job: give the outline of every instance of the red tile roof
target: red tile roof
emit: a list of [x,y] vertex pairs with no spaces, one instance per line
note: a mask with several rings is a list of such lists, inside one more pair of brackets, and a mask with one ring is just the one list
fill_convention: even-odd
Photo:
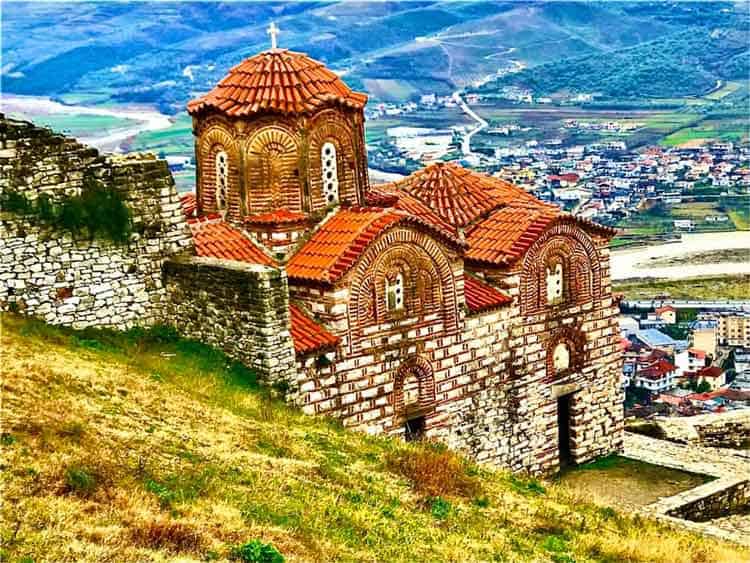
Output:
[[637,376],[652,379],[659,379],[667,374],[675,371],[676,367],[670,362],[664,359],[660,359],[653,364],[637,372]]
[[706,352],[696,348],[690,348],[687,350],[689,354],[701,359],[705,358],[707,354]]
[[333,282],[342,276],[356,261],[368,245],[386,228],[403,219],[404,215],[394,210],[384,210],[380,208],[352,208],[340,210],[321,226],[287,263],[287,273],[290,278],[327,282]]
[[400,222],[426,227],[435,234],[456,246],[462,246],[461,242],[448,236],[445,232],[438,229],[418,216],[410,214],[403,210],[391,208],[387,209],[367,207],[353,207],[341,209],[322,224],[288,262],[286,269],[290,279],[332,283],[340,279],[357,260],[369,245],[385,230]]
[[183,194],[180,198],[180,202],[183,213],[186,218],[191,218],[195,217],[197,208],[197,201],[195,193],[190,192],[190,193]]
[[202,217],[188,221],[192,234],[197,256],[210,257],[252,263],[270,266],[276,266],[274,260],[263,251],[251,240],[241,232],[217,217]]
[[291,325],[291,334],[296,354],[306,354],[336,347],[340,339],[336,336],[332,334],[322,326],[309,317],[300,307],[295,304],[290,304],[289,308]]
[[697,377],[710,378],[718,378],[722,376],[724,372],[720,367],[716,366],[708,366],[699,370],[696,375]]
[[324,64],[303,54],[283,49],[272,49],[258,54],[245,60],[232,68],[229,72],[209,93],[188,103],[187,108],[191,115],[211,107],[230,116],[245,116],[266,111],[288,114],[295,113],[308,113],[326,105],[335,104],[362,109],[367,101],[367,94],[352,91],[335,73],[326,68]]
[[558,211],[549,206],[530,205],[519,203],[496,210],[486,219],[471,228],[466,235],[469,248],[465,255],[467,259],[489,263],[498,264],[512,261],[522,256],[552,222],[560,215]]
[[506,305],[512,303],[512,298],[503,292],[497,289],[485,282],[471,275],[464,275],[464,285],[465,299],[467,307],[471,313],[476,313],[485,311]]
[[659,315],[664,312],[676,312],[676,309],[669,305],[665,305],[667,306],[660,307],[655,309],[655,314]]
[[284,208],[279,209],[264,213],[248,216],[245,218],[245,222],[256,225],[263,224],[281,224],[300,223],[306,221],[308,216],[303,213],[294,212]]
[[541,205],[545,205],[522,189],[503,180],[471,171],[451,162],[436,162],[422,169],[401,180],[377,187],[383,191],[390,192],[405,192],[419,200],[448,223],[456,227],[464,227],[499,206],[518,201]]
[[429,207],[416,198],[405,192],[385,191],[390,188],[386,188],[380,191],[379,186],[370,189],[366,195],[366,199],[369,205],[388,207],[392,207],[406,212],[438,230],[442,231],[450,237],[458,240],[459,236],[458,230],[452,225],[444,220]]

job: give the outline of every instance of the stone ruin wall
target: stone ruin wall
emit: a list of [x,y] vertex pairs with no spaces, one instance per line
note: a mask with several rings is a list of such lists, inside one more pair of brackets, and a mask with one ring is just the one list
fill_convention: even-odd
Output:
[[253,369],[266,384],[292,381],[296,372],[294,350],[289,329],[289,301],[286,274],[275,268],[259,265],[208,258],[186,257],[167,261],[164,266],[164,277],[167,297],[162,310],[164,321],[174,326],[185,336],[223,350],[228,355]]
[[750,440],[750,410],[737,410],[720,413],[715,413],[685,417],[658,417],[653,420],[663,432],[666,440],[681,443],[711,447],[734,448],[739,448]]
[[132,238],[127,244],[115,244],[109,241],[72,236],[39,224],[34,217],[24,217],[11,213],[0,214],[0,303],[3,310],[15,310],[26,315],[38,317],[51,324],[62,324],[80,328],[92,326],[124,329],[137,325],[152,325],[159,316],[160,301],[166,296],[161,277],[161,265],[167,257],[190,249],[192,243],[170,172],[165,162],[148,155],[117,156],[100,154],[94,149],[26,122],[4,119],[0,114],[0,190],[16,190],[32,200],[44,192],[54,201],[79,192],[87,175],[115,188],[131,210],[134,226]]
[[286,276],[278,270],[222,261],[207,262],[192,258],[192,240],[167,163],[150,155],[100,155],[97,150],[28,123],[0,117],[0,190],[13,189],[32,199],[45,192],[54,200],[80,191],[87,175],[115,188],[132,212],[133,234],[126,245],[85,237],[74,238],[69,234],[38,224],[35,219],[8,212],[0,214],[0,304],[4,311],[11,310],[55,324],[77,327],[107,327],[121,329],[159,323],[173,325],[185,336],[211,344],[253,368],[266,380],[292,379],[294,354],[289,328]]

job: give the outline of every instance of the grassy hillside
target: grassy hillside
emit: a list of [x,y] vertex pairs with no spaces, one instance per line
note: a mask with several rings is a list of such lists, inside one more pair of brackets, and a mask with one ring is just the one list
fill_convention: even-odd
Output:
[[73,332],[5,316],[2,334],[4,387],[2,417],[3,485],[2,528],[3,560],[59,561],[210,560],[241,557],[235,548],[254,540],[273,545],[290,561],[740,561],[750,557],[746,551],[589,503],[550,483],[522,479],[474,465],[432,444],[408,445],[398,441],[346,431],[334,422],[306,417],[276,400],[253,382],[252,374],[206,347],[177,339],[165,330],[118,335],[99,331]]

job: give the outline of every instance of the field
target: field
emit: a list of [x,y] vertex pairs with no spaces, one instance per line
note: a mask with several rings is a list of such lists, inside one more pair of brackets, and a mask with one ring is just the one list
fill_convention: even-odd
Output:
[[726,118],[724,119],[706,119],[693,126],[682,128],[664,137],[660,143],[666,146],[692,146],[718,140],[737,143],[748,139],[750,135],[746,118]]
[[[644,236],[675,232],[673,220],[688,219],[693,220],[696,232],[701,232],[735,230],[747,230],[750,225],[750,200],[746,197],[728,197],[702,196],[701,199],[709,199],[714,201],[687,201],[662,208],[656,207],[648,210],[644,210],[621,221],[617,226],[627,234]],[[728,216],[729,220],[725,222],[716,222],[706,221],[706,216]]]
[[[105,115],[73,114],[63,113],[61,114],[44,114],[36,115],[32,118],[35,124],[48,127],[56,132],[75,137],[88,137],[95,133],[100,136],[102,132],[132,127],[138,123],[134,120]],[[28,117],[18,114],[10,113],[9,116],[21,119],[28,119]]]
[[623,293],[627,299],[634,300],[655,298],[666,295],[674,299],[695,300],[705,299],[710,300],[750,300],[750,276],[746,275],[728,276],[693,278],[681,280],[636,280],[613,283],[613,291]]
[[309,418],[273,398],[269,390],[257,386],[251,373],[205,346],[178,339],[164,329],[120,334],[98,331],[73,332],[9,316],[3,318],[4,390],[2,449],[3,455],[2,560],[215,560],[238,556],[237,547],[254,540],[273,545],[290,561],[602,561],[695,562],[747,560],[750,551],[672,528],[639,516],[590,503],[589,496],[551,482],[530,480],[476,465],[432,443],[414,444],[347,431],[331,420]]

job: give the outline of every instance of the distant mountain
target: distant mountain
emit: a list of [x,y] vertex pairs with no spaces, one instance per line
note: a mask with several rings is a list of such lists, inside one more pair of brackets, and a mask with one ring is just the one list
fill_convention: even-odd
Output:
[[[488,79],[511,64],[529,67],[524,72],[490,83],[489,89],[509,84],[525,84],[544,91],[567,88],[615,91],[649,79],[649,64],[656,59],[655,73],[682,76],[653,90],[657,95],[681,95],[692,89],[701,90],[728,73],[736,76],[747,68],[747,48],[739,48],[746,4],[570,2],[526,2],[367,2],[211,3],[197,2],[69,3],[4,2],[2,6],[2,89],[11,93],[55,96],[69,101],[150,103],[169,113],[181,111],[189,98],[210,88],[234,63],[269,46],[266,28],[272,20],[281,28],[280,45],[309,53],[345,75],[349,85],[369,91],[376,100],[401,100],[429,92],[446,93]],[[730,49],[724,40],[698,43],[715,31],[733,33]],[[665,61],[658,50],[676,40],[682,45]],[[695,49],[702,64],[695,66],[695,57],[684,55]],[[634,74],[632,81],[612,76]]]

